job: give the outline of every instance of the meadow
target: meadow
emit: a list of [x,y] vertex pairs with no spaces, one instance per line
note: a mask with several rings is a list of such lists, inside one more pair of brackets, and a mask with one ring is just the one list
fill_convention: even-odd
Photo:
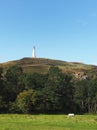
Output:
[[42,114],[38,115],[28,115],[22,114],[24,115],[14,114],[1,114],[0,117],[0,130],[97,130],[97,115],[77,115],[74,117],[67,118],[67,115],[40,115]]

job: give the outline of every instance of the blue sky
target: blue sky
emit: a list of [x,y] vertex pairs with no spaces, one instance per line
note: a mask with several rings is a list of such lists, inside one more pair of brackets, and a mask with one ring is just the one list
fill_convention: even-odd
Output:
[[7,61],[20,59],[24,57],[31,57],[32,53],[32,49],[35,44],[36,50],[36,56],[38,57],[56,59],[67,61],[82,62],[88,64],[93,64],[97,65],[97,0],[0,0],[0,62],[7,62]]

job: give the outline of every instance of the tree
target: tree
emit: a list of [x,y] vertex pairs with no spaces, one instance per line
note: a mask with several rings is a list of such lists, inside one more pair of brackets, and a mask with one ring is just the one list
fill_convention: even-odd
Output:
[[42,89],[45,85],[45,83],[47,76],[43,74],[33,73],[31,74],[26,74],[25,81],[25,85],[26,89],[33,89],[38,90]]
[[97,80],[95,79],[91,79],[88,84],[88,90],[87,88],[88,93],[87,98],[87,109],[89,113],[96,113],[97,111]]
[[20,66],[14,65],[15,66],[10,66],[7,70],[5,76],[6,81],[5,84],[5,89],[3,94],[5,95],[5,100],[6,102],[15,101],[16,98],[18,94],[22,91],[23,91],[24,87],[21,81],[23,78],[22,77],[24,74],[22,68]]
[[21,111],[21,112],[26,113],[31,113],[35,112],[35,106],[37,99],[37,92],[35,90],[29,89],[30,90],[25,90],[18,95],[17,100],[17,105]]
[[62,71],[57,67],[53,66],[49,69],[48,74],[48,78],[44,88],[43,91],[44,95],[43,93],[44,98],[43,103],[44,101],[44,106],[47,110],[52,111],[61,112],[65,112],[65,113],[69,111],[71,111],[71,107],[73,112],[73,109],[73,83],[71,82],[72,80],[72,76],[67,74],[62,73]]
[[76,81],[75,88],[75,92],[74,96],[76,104],[79,106],[81,112],[85,112],[89,113],[87,112],[92,113],[96,113],[97,109],[97,83],[96,79],[93,79],[89,80],[81,80],[77,82]]
[[2,95],[2,91],[4,86],[3,79],[3,68],[0,67],[0,95]]
[[16,85],[18,82],[20,75],[24,74],[23,73],[23,70],[20,66],[16,65],[12,66],[11,66],[7,69],[5,77],[6,77],[7,81],[11,83]]
[[87,106],[86,108],[87,104],[87,100],[88,90],[87,92],[88,88],[88,81],[86,80],[79,80],[81,81],[78,80],[75,84],[75,89],[74,98],[75,102],[77,105],[79,109],[78,111],[81,112],[87,112]]

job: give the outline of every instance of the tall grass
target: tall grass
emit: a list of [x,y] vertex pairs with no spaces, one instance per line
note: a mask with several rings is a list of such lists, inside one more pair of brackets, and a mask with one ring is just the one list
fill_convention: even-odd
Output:
[[97,116],[91,115],[78,115],[74,117],[69,118],[68,119],[66,115],[22,115],[14,114],[10,115],[10,114],[5,115],[1,114],[0,117],[0,130],[97,130]]

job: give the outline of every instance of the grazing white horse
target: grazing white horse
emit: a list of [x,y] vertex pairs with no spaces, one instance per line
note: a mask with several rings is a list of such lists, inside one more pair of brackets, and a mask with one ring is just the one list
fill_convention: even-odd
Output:
[[74,117],[75,116],[74,113],[70,113],[69,112],[68,117]]

